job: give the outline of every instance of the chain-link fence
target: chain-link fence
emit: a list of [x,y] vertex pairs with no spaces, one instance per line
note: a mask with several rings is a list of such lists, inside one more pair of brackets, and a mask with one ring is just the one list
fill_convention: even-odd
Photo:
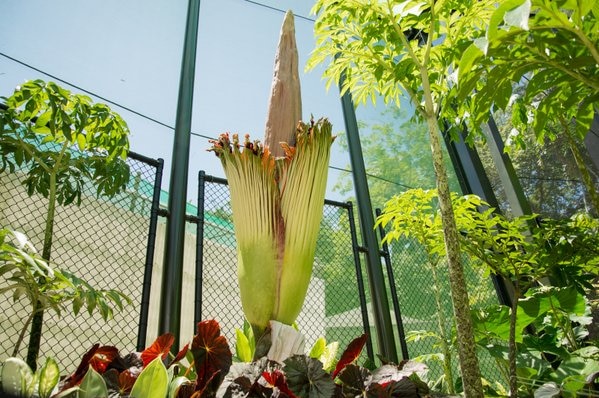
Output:
[[[82,355],[95,343],[113,345],[125,352],[135,351],[138,346],[144,344],[145,329],[149,291],[143,292],[144,284],[149,285],[147,275],[151,274],[153,251],[153,242],[149,243],[148,236],[154,237],[150,229],[151,223],[155,229],[162,166],[162,162],[131,153],[127,160],[130,170],[130,180],[125,192],[110,199],[97,196],[95,187],[90,183],[84,184],[81,205],[57,206],[55,216],[51,260],[58,268],[66,269],[88,282],[96,289],[116,289],[127,295],[134,302],[122,311],[115,310],[114,319],[105,322],[98,313],[89,317],[84,307],[78,317],[72,314],[69,307],[60,318],[52,311],[44,312],[39,364],[46,357],[51,356],[64,366],[74,368],[79,362]],[[45,198],[37,194],[30,196],[21,181],[25,178],[25,170],[17,170],[13,173],[0,172],[0,226],[24,232],[40,253],[44,237],[44,226],[48,204]],[[14,303],[11,295],[0,296],[0,352],[3,358],[11,355],[18,336],[31,309],[27,300],[22,297]],[[29,330],[18,355],[25,358]]]
[[[326,201],[315,256],[313,274],[303,308],[297,320],[298,328],[305,334],[308,347],[319,337],[325,337],[327,342],[338,341],[341,351],[352,340],[369,330],[365,302],[364,291],[351,204]],[[243,326],[244,319],[239,296],[236,247],[228,187],[225,180],[200,174],[200,198],[199,209],[203,211],[203,240],[199,239],[201,257],[202,283],[196,287],[198,300],[201,310],[196,309],[196,320],[213,318],[218,320],[224,333],[234,347],[235,329]],[[372,348],[369,341],[367,351],[372,359]]]

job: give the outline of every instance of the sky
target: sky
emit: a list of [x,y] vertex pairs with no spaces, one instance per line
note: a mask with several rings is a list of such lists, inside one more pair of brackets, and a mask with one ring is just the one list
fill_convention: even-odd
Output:
[[[188,2],[168,0],[106,0],[93,2],[76,0],[1,0],[0,5],[0,95],[8,97],[21,82],[32,79],[55,80],[24,65],[28,65],[110,101],[109,105],[126,120],[131,130],[130,149],[145,156],[164,159],[165,165],[162,187],[168,191],[174,131],[168,127],[175,123],[182,51]],[[197,195],[197,174],[201,169],[210,175],[225,177],[220,162],[213,154],[206,151],[209,145],[206,137],[216,137],[223,132],[249,133],[253,139],[262,139],[277,43],[284,14],[274,8],[293,11],[296,15],[295,22],[299,56],[304,118],[326,116],[332,122],[335,135],[345,134],[338,90],[334,87],[327,93],[320,68],[305,74],[304,66],[314,46],[313,23],[309,19],[312,0],[261,0],[257,2],[245,0],[201,0],[200,7],[188,191],[187,198],[194,202]],[[350,156],[334,144],[330,165],[334,167],[348,168]],[[342,172],[329,168],[327,199],[339,200],[346,199],[331,189]],[[113,104],[120,105],[159,122],[154,122]],[[63,83],[57,82],[75,92],[80,91]]]

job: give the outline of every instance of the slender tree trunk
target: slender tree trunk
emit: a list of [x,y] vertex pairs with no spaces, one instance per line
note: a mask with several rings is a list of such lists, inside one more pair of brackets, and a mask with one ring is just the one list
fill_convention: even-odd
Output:
[[443,156],[439,136],[438,122],[431,105],[426,117],[428,126],[439,200],[445,244],[448,262],[450,287],[453,307],[456,320],[459,360],[465,395],[468,398],[483,398],[483,390],[473,331],[468,295],[459,246],[458,233],[453,210],[449,188],[447,173],[443,161]]
[[518,398],[517,376],[516,353],[516,346],[515,335],[517,316],[517,310],[520,294],[519,276],[516,273],[516,277],[514,281],[514,296],[512,304],[510,319],[508,355],[509,369],[509,378],[510,398]]
[[447,320],[441,303],[439,279],[437,273],[436,265],[431,260],[431,271],[433,278],[433,286],[436,308],[437,306],[437,318],[442,348],[444,356],[443,365],[444,373],[447,383],[448,389],[448,393],[453,395],[455,392],[451,359],[451,354],[446,331]]
[[[37,367],[37,360],[39,353],[43,323],[43,313],[42,305],[39,301],[34,304],[33,313],[35,314],[31,323],[31,329],[26,361],[29,366],[35,371]],[[45,224],[44,241],[43,245],[42,258],[49,262],[51,253],[55,212],[56,206],[56,172],[50,173],[50,190],[48,200],[48,210]]]

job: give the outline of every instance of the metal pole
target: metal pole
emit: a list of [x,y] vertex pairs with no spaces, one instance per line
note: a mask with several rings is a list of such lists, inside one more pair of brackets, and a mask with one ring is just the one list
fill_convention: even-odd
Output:
[[[359,220],[363,238],[366,248],[366,265],[373,307],[373,314],[380,354],[387,360],[397,363],[398,359],[385,283],[379,251],[379,245],[374,228],[374,220],[368,187],[357,122],[352,99],[350,93],[346,92],[341,99],[345,125],[346,126],[350,158],[358,208]],[[343,85],[344,75],[339,85]]]
[[195,287],[194,321],[194,328],[202,319],[202,304],[203,282],[203,272],[204,230],[205,193],[206,175],[202,169],[198,176],[198,193],[197,216],[198,217],[196,239],[196,264]]
[[351,202],[347,202],[346,207],[348,215],[352,245],[352,249],[356,273],[356,278],[358,289],[358,294],[360,303],[362,320],[364,328],[364,332],[368,334],[368,338],[366,344],[367,354],[371,361],[375,364],[375,358],[372,343],[372,338],[370,335],[370,323],[368,318],[367,305],[365,294],[365,289],[363,280],[361,263],[360,258],[360,248],[358,244],[354,215],[353,214],[353,205]]
[[171,168],[168,205],[169,217],[167,221],[160,309],[159,334],[170,332],[176,335],[172,350],[177,353],[179,346],[179,341],[184,248],[186,203],[189,157],[190,139],[192,115],[196,52],[200,4],[200,0],[189,0],[185,37],[182,60],[179,90]]
[[152,275],[153,269],[158,217],[158,212],[160,205],[161,184],[163,172],[163,159],[158,158],[154,165],[156,169],[153,191],[152,202],[150,212],[150,219],[146,253],[146,260],[144,268],[144,275],[142,291],[142,295],[140,309],[140,318],[138,330],[137,351],[140,352],[144,350],[146,346],[147,328],[149,313]]
[[532,213],[530,206],[508,154],[505,153],[503,141],[501,137],[497,126],[491,114],[487,126],[483,125],[483,131],[485,134],[490,152],[506,193],[508,201],[515,216],[528,215]]
[[[391,256],[387,242],[384,242],[382,246],[382,256],[384,260],[389,281],[390,292],[396,321],[399,338],[399,341],[403,360],[409,360],[409,354],[406,340],[405,329],[403,323],[399,301],[396,287],[396,283],[392,266]],[[379,225],[378,231],[382,241],[385,238],[386,232],[382,225]],[[382,211],[378,207],[375,211],[376,216],[380,218]]]
[[[458,136],[458,140],[452,140],[448,131],[445,131],[443,135],[449,155],[457,175],[462,192],[466,194],[476,194],[482,198],[499,212],[499,204],[480,158],[476,149],[466,144],[463,138],[465,133],[460,132]],[[510,282],[497,275],[492,274],[491,277],[500,303],[511,307],[513,289]]]

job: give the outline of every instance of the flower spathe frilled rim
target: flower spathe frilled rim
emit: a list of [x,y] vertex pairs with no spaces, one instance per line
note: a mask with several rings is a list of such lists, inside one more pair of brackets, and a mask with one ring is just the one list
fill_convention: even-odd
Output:
[[242,305],[246,316],[255,329],[262,330],[267,327],[270,319],[289,324],[294,322],[302,307],[310,279],[324,202],[331,145],[334,139],[331,124],[324,118],[308,124],[301,122],[297,126],[295,147],[281,142],[285,156],[275,159],[259,141],[251,141],[247,134],[242,144],[237,135],[222,134],[218,140],[212,141],[212,149],[221,160],[229,185],[238,253],[238,273]]

